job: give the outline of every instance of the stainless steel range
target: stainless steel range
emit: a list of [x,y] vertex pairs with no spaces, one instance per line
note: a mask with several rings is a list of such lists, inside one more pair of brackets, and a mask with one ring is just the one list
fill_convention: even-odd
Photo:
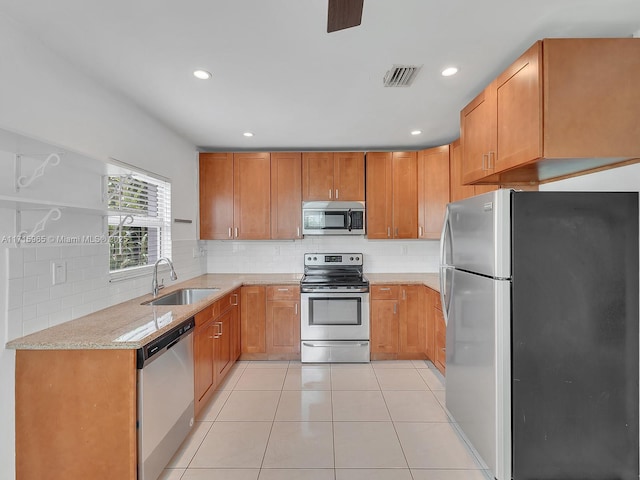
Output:
[[306,363],[314,362],[361,363],[370,361],[369,294],[369,283],[363,275],[363,255],[359,253],[307,253],[304,257],[304,275],[301,281],[301,362]]

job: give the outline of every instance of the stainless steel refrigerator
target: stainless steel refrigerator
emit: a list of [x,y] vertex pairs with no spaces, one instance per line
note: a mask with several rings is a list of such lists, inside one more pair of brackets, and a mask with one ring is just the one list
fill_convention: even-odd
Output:
[[523,192],[502,189],[448,205],[441,243],[441,294],[447,329],[446,356],[446,406],[497,480],[570,479],[582,480],[627,479],[639,480],[639,443],[638,414],[639,345],[638,310],[639,282],[638,193],[600,192]]

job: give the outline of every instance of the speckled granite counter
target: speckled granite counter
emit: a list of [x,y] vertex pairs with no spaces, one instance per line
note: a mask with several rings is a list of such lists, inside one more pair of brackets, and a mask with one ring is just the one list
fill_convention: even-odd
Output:
[[[220,289],[201,301],[190,305],[164,306],[141,305],[153,299],[151,294],[135,298],[65,323],[10,341],[5,347],[18,350],[124,349],[138,349],[178,324],[194,315],[225,295],[243,285],[298,284],[302,274],[207,274],[189,280],[171,285],[161,291],[160,297],[182,288],[210,288],[215,287]],[[365,275],[372,284],[423,284],[430,288],[439,291],[438,273],[372,273]]]
[[[135,298],[65,323],[10,341],[5,347],[12,349],[36,350],[41,349],[59,350],[84,349],[138,349],[178,324],[194,315],[233,290],[243,285],[270,284],[298,284],[302,274],[207,274],[169,286],[161,291],[160,297],[182,288],[210,288],[215,287],[221,289],[201,301],[190,305],[170,306],[158,306],[140,305],[153,299],[151,294]],[[149,333],[141,337],[138,332]]]
[[365,273],[365,275],[371,284],[403,284],[407,285],[414,284],[423,284],[428,287],[439,292],[440,291],[439,276],[437,273]]

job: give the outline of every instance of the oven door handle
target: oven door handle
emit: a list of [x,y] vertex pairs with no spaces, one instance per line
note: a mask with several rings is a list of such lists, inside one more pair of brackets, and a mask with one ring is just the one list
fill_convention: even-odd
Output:
[[365,341],[339,341],[341,342],[334,343],[324,342],[320,344],[305,342],[303,342],[303,345],[309,347],[346,347],[359,346],[366,347],[369,343]]

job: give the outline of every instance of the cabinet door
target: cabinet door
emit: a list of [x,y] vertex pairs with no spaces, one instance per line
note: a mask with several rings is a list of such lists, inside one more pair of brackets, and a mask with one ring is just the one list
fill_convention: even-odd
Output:
[[266,300],[265,286],[246,286],[241,288],[241,300],[240,304],[241,312],[241,352],[250,354],[257,353],[266,353],[266,342],[265,338],[266,328],[265,318]]
[[542,42],[537,42],[497,78],[496,92],[497,106],[497,153],[494,170],[498,172],[530,161],[543,156],[542,133],[542,72],[541,68],[542,50]]
[[367,203],[366,207],[367,223],[366,227],[368,239],[383,239],[392,238],[392,181],[391,160],[392,154],[389,152],[368,152],[366,158],[366,193]]
[[287,353],[296,354],[300,353],[300,306],[298,301],[285,300],[267,301],[266,318],[266,348],[268,354],[285,354]]
[[392,185],[393,238],[398,239],[404,239],[417,238],[417,205],[418,201],[417,196],[417,152],[393,152],[392,159]]
[[333,199],[341,201],[365,201],[365,193],[364,152],[334,152],[334,194]]
[[439,298],[439,293],[427,287],[424,287],[424,295],[425,317],[426,322],[425,329],[425,352],[428,359],[435,363],[435,309],[436,299]]
[[214,365],[216,381],[216,385],[221,384],[232,365],[232,329],[233,309],[228,309],[214,320]]
[[398,327],[399,317],[399,305],[397,300],[374,300],[370,302],[371,308],[371,354],[380,353],[397,354],[399,349],[399,341],[398,337],[399,333]]
[[475,195],[474,186],[463,185],[462,160],[462,146],[459,138],[450,145],[450,201],[455,202]]
[[446,206],[449,201],[450,167],[450,152],[449,145],[422,150],[418,155],[418,238],[433,239],[439,239],[443,224]]
[[231,321],[231,356],[232,362],[235,362],[239,357],[241,353],[241,335],[240,312],[240,304],[241,296],[240,289],[237,289],[231,296],[232,303],[230,308],[232,316]]
[[333,200],[334,176],[334,164],[333,153],[329,152],[308,152],[302,154],[302,175],[303,201],[320,201]]
[[214,322],[212,317],[208,322],[196,329],[194,337],[194,349],[195,393],[196,409],[203,398],[214,385],[215,380],[214,371],[214,347],[213,349],[215,333]]
[[399,331],[399,353],[402,358],[406,358],[421,359],[425,358],[425,350],[426,322],[423,295],[423,287],[419,285],[410,285],[401,287]]
[[201,153],[199,157],[199,189],[200,239],[231,239],[234,219],[233,214],[234,210],[233,153]]
[[234,161],[234,238],[243,239],[270,239],[271,232],[270,221],[270,153],[235,153]]
[[435,340],[435,357],[434,364],[443,375],[445,374],[446,364],[446,327],[442,310],[436,306],[434,309],[434,318]]
[[301,154],[293,152],[277,152],[271,154],[271,239],[296,239],[302,237],[301,232],[302,173]]
[[492,173],[492,167],[496,154],[496,117],[495,80],[469,104],[461,112],[461,141],[463,149],[463,183],[467,184],[478,180]]

